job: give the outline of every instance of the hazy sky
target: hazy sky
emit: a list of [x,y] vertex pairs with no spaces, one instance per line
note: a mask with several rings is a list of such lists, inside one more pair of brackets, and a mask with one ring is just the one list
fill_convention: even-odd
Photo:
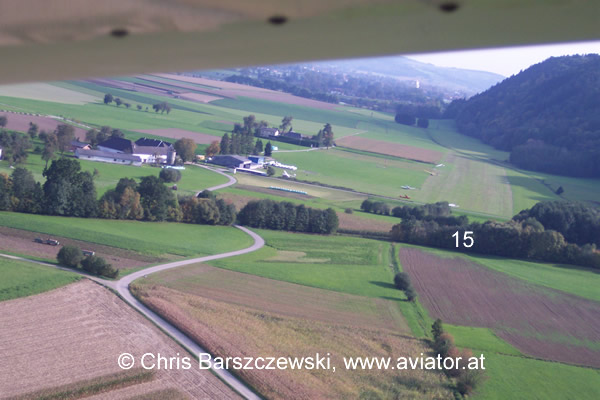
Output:
[[488,71],[497,73],[507,77],[517,73],[536,63],[543,61],[552,56],[579,54],[600,53],[600,41],[584,42],[550,45],[514,47],[437,53],[406,55],[408,57],[419,61],[433,64],[439,66],[453,67]]

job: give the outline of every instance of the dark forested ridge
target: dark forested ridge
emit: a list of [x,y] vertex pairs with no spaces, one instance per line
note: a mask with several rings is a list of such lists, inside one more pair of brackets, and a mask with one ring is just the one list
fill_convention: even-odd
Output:
[[569,176],[600,177],[600,56],[596,55],[553,57],[524,71],[467,100],[454,101],[447,109],[446,116],[455,119],[459,132],[475,137],[497,148],[512,152],[509,161],[522,168]]

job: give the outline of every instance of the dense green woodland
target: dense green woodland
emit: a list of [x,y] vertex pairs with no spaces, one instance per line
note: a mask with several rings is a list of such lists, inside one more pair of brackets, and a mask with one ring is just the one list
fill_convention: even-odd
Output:
[[511,151],[510,161],[521,168],[569,176],[600,177],[600,115],[598,111],[600,104],[600,55],[586,55],[551,58],[520,73],[467,100],[454,101],[446,111],[445,117],[455,119],[458,130],[464,134],[475,137],[499,149]]

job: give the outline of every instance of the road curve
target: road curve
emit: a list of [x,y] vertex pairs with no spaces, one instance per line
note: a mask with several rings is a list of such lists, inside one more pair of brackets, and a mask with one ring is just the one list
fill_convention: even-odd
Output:
[[220,171],[206,166],[195,164],[191,164],[191,165],[202,168],[206,169],[219,174],[227,178],[229,182],[219,185],[218,185],[204,189],[196,193],[196,197],[197,196],[204,190],[215,191],[224,188],[228,187],[236,183],[237,181],[235,178]]
[[[129,286],[134,280],[154,273],[191,264],[200,263],[250,253],[263,247],[265,242],[259,235],[241,226],[234,226],[252,237],[254,242],[251,246],[244,249],[213,255],[190,259],[159,265],[138,271],[123,277],[117,281],[112,281],[93,276],[84,272],[34,260],[0,253],[0,256],[12,259],[29,262],[80,274],[92,280],[117,291],[124,301],[137,310],[170,335],[177,342],[193,354],[208,353],[188,336],[144,305],[131,294]],[[262,399],[243,382],[226,370],[211,369],[217,376],[246,399],[254,400]]]
[[[129,289],[130,283],[139,278],[150,274],[191,264],[205,262],[249,253],[257,250],[263,247],[265,242],[259,235],[243,227],[235,225],[235,227],[243,231],[249,235],[254,239],[254,243],[250,247],[243,249],[220,254],[196,258],[159,265],[136,272],[126,276],[115,282],[102,280],[102,283],[115,289],[121,295],[124,300],[148,318],[165,331],[190,352],[196,355],[207,352],[194,341],[177,328],[162,318],[143,304],[132,295]],[[261,398],[256,394],[243,382],[226,370],[212,369],[214,373],[246,399],[258,400]]]

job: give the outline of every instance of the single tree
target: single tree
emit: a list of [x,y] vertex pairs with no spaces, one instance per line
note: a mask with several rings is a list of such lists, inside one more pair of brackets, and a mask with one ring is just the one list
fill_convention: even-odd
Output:
[[7,117],[5,116],[0,116],[0,126],[1,128],[5,128],[7,124]]
[[444,332],[442,320],[438,318],[438,320],[437,318],[433,324],[432,323],[431,331],[434,341],[437,341],[440,335]]
[[285,134],[286,130],[291,130],[291,122],[293,119],[293,117],[291,116],[284,116],[284,117],[280,126],[279,127],[280,132]]
[[60,265],[66,266],[72,268],[76,268],[83,259],[83,255],[81,250],[77,246],[69,245],[64,245],[59,251],[57,255],[57,260]]
[[564,193],[564,188],[561,186],[559,186],[559,187],[556,191],[555,193],[558,195],[562,195],[560,194]]
[[264,155],[268,157],[270,157],[272,154],[272,146],[270,141],[266,144],[265,148]]
[[205,153],[207,157],[212,157],[220,152],[220,145],[219,141],[214,141],[206,148]]
[[141,111],[142,110],[142,106],[138,104],[137,107],[138,111]]
[[324,127],[322,133],[322,144],[328,148],[332,146],[334,141],[334,135],[331,124],[327,123]]
[[38,129],[39,129],[38,125],[32,122],[30,122],[28,132],[27,132],[31,139],[35,139],[37,137],[38,133]]
[[181,179],[181,172],[178,170],[171,168],[163,168],[159,174],[159,177],[162,181],[166,183],[177,182]]
[[124,104],[127,109],[129,109],[131,106],[131,104],[127,102],[125,103]]
[[124,138],[124,133],[118,129],[117,130],[116,128],[112,130],[110,134],[110,138]]
[[90,144],[93,148],[94,147],[98,144],[98,134],[99,134],[98,130],[94,129],[91,129],[86,132],[86,139]]
[[267,171],[267,176],[274,176],[276,174],[276,170],[271,166],[268,166]]
[[117,97],[117,98],[114,99],[115,102],[118,108],[121,104],[123,104],[122,100],[121,99]]
[[178,140],[174,144],[174,149],[184,162],[190,162],[194,160],[196,148],[197,146],[193,139],[187,138],[183,138]]
[[55,153],[58,148],[58,139],[54,133],[50,133],[45,135],[44,136],[44,146],[41,158],[46,161],[45,168],[47,170],[49,161],[55,159]]
[[220,154],[230,154],[231,145],[231,141],[229,137],[228,133],[225,133],[222,138],[220,144]]
[[54,132],[56,136],[58,141],[58,148],[64,155],[64,152],[70,149],[71,143],[75,137],[75,130],[73,126],[65,124],[59,124]]
[[253,154],[258,155],[260,155],[263,151],[263,144],[262,140],[258,139],[257,138],[254,149]]
[[394,283],[397,289],[405,291],[408,287],[412,286],[411,285],[410,278],[408,274],[404,272],[398,272],[394,277]]
[[107,93],[104,97],[104,104],[108,104],[112,103],[114,99],[112,95],[113,94]]

